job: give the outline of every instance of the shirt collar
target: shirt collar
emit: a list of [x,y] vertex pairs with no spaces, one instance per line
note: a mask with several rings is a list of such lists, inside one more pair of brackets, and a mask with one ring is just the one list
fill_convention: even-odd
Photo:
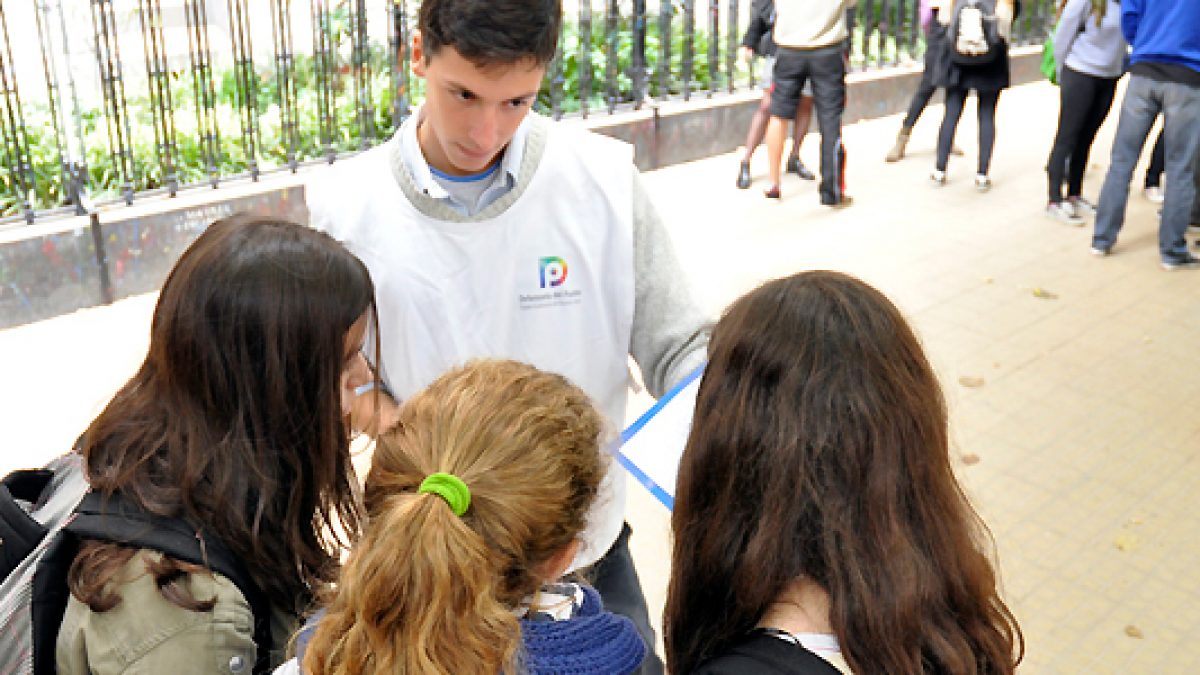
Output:
[[[417,129],[423,116],[423,108],[418,108],[402,125],[399,136],[400,156],[413,179],[417,189],[435,199],[450,199],[449,193],[435,180],[421,149],[417,136]],[[515,185],[519,180],[526,142],[531,122],[528,113],[522,121],[503,154],[501,161],[501,168],[507,177],[510,185]]]

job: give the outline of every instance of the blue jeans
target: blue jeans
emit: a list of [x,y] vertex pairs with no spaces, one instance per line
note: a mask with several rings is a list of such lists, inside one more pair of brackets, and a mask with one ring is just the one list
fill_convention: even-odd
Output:
[[1092,244],[1093,248],[1107,250],[1112,248],[1124,223],[1130,181],[1143,146],[1157,115],[1161,112],[1164,117],[1164,140],[1166,151],[1166,170],[1170,183],[1167,190],[1159,230],[1160,255],[1165,262],[1182,259],[1188,256],[1185,234],[1196,193],[1195,176],[1197,154],[1200,150],[1200,88],[1178,83],[1162,82],[1134,74],[1131,78],[1121,110],[1119,125],[1113,142],[1110,164],[1100,195]]

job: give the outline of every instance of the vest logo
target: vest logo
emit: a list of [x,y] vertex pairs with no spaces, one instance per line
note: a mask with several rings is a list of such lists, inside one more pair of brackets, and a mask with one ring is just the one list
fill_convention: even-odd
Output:
[[548,287],[557,287],[563,285],[567,279],[568,271],[567,263],[562,258],[555,256],[548,256],[539,259],[540,288],[544,289]]

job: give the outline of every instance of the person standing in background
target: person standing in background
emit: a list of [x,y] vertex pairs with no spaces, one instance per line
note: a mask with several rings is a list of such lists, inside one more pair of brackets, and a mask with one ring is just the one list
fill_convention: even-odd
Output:
[[1170,178],[1170,189],[1166,191],[1159,229],[1160,264],[1164,270],[1200,269],[1200,259],[1188,252],[1185,235],[1197,188],[1195,183],[1196,157],[1200,149],[1200,25],[1200,1],[1166,2],[1159,0],[1124,0],[1121,4],[1122,27],[1125,37],[1133,46],[1130,71],[1131,75],[1112,148],[1110,165],[1103,185],[1094,228],[1091,253],[1103,257],[1111,253],[1124,222],[1130,184],[1137,161],[1156,117],[1161,113],[1164,118],[1165,171]]
[[[748,63],[756,56],[764,57],[763,78],[761,82],[764,94],[751,120],[745,145],[745,154],[740,164],[736,186],[740,189],[748,189],[752,182],[750,171],[750,161],[759,144],[763,141],[770,116],[769,110],[773,85],[772,74],[774,66],[776,49],[772,34],[775,17],[774,0],[754,0],[751,7],[751,18],[742,42],[740,50],[742,59]],[[811,83],[807,83],[803,90],[792,127],[792,146],[786,165],[786,172],[796,174],[804,180],[814,180],[815,176],[801,161],[799,154],[803,140],[810,126],[813,104]]]
[[[1049,200],[1046,209],[1048,215],[1070,224],[1083,224],[1082,216],[1095,214],[1095,207],[1082,196],[1082,183],[1092,144],[1111,107],[1117,83],[1124,71],[1128,48],[1120,27],[1120,3],[1116,0],[1067,0],[1053,37],[1061,97],[1058,127],[1047,165]],[[1062,192],[1064,177],[1068,185],[1066,201]]]
[[795,116],[804,85],[811,79],[821,141],[819,198],[821,204],[834,207],[847,206],[851,200],[845,195],[842,180],[842,165],[844,158],[841,142],[841,125],[846,99],[845,76],[847,67],[844,44],[848,36],[846,9],[854,0],[777,0],[774,38],[778,47],[767,137],[771,187],[764,193],[767,198],[780,199],[780,172],[787,121]]

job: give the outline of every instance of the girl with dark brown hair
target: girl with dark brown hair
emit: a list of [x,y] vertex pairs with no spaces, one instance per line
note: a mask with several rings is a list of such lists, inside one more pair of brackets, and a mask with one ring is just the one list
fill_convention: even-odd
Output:
[[675,537],[665,623],[667,660],[672,673],[808,673],[1005,675],[1013,672],[1024,647],[1017,621],[999,596],[994,568],[988,557],[989,535],[954,477],[949,458],[946,408],[939,384],[913,332],[890,300],[860,280],[835,272],[808,272],[770,282],[735,302],[717,325],[710,344],[710,361],[700,386],[693,424],[680,467],[672,523]]
[[301,612],[338,571],[338,550],[358,533],[360,504],[344,416],[354,390],[372,379],[360,349],[374,312],[374,288],[365,266],[329,236],[295,224],[267,218],[236,216],[212,224],[183,254],[164,284],[153,316],[149,352],[141,367],[85,432],[81,446],[86,475],[93,491],[134,505],[140,511],[185,522],[201,541],[216,541],[237,558],[270,605],[275,663],[257,663],[249,600],[223,575],[146,550],[95,540],[84,541],[69,571],[70,599],[57,641],[58,673],[72,675],[142,672],[174,675],[261,672],[278,662]]

